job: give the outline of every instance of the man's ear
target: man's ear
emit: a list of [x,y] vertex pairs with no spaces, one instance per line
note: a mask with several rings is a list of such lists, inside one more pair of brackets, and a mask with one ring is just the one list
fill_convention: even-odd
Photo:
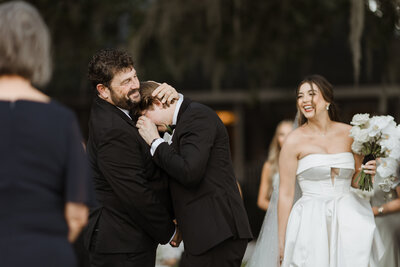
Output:
[[109,97],[109,92],[110,92],[108,88],[105,85],[101,84],[97,84],[96,88],[100,97],[103,99],[108,99]]

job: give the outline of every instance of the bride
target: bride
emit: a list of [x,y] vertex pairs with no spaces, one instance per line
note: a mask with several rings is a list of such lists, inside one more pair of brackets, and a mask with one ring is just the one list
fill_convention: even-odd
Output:
[[[376,266],[383,252],[383,247],[374,220],[370,205],[366,200],[357,197],[350,190],[351,185],[356,186],[355,178],[360,170],[362,157],[351,152],[352,139],[348,136],[352,126],[338,122],[333,96],[332,86],[323,76],[313,75],[304,79],[300,84],[297,90],[297,107],[299,111],[299,127],[288,136],[282,148],[279,161],[280,184],[278,206],[278,233],[280,257],[283,261],[281,266],[328,267],[361,267]],[[294,197],[296,177],[300,185],[303,195],[292,207]],[[374,175],[376,168],[376,161],[369,161],[363,167],[365,172]]]

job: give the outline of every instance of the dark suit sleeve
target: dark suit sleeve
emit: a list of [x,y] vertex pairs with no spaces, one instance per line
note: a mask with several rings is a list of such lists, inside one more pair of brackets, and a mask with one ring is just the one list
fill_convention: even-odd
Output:
[[168,242],[173,235],[175,227],[166,207],[160,201],[151,189],[145,176],[145,165],[141,148],[136,136],[127,130],[115,129],[105,135],[104,142],[99,146],[98,157],[98,166],[127,212],[136,223],[157,241],[164,244]]
[[195,187],[200,183],[204,176],[210,153],[211,148],[214,142],[216,130],[216,118],[210,116],[209,112],[199,109],[185,112],[185,117],[179,123],[180,130],[178,134],[178,138],[179,154],[170,146],[166,143],[160,144],[156,150],[154,155],[154,159],[157,164],[169,174],[172,178],[176,180],[185,187]]

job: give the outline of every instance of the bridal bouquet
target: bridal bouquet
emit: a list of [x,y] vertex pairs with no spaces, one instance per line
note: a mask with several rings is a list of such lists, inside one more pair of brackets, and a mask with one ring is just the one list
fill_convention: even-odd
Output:
[[[369,114],[357,114],[353,116],[351,123],[353,126],[350,132],[350,135],[354,140],[352,147],[353,152],[364,156],[363,164],[372,159],[381,158],[380,163],[377,169],[379,176],[383,178],[383,183],[379,185],[383,191],[390,190],[391,183],[393,183],[397,171],[398,163],[400,159],[400,126],[395,123],[392,116],[373,116],[371,119]],[[360,190],[372,191],[372,178],[370,174],[366,174],[363,169],[357,177]]]

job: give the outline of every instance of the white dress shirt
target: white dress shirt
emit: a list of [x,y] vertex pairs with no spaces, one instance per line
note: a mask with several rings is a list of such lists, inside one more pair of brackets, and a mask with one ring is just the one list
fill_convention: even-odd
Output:
[[[172,138],[175,130],[175,128],[172,133],[172,134],[165,132],[163,138],[159,138],[157,139],[153,142],[152,143],[150,150],[151,155],[153,156],[156,150],[161,143],[166,142],[169,144],[173,143],[172,142]],[[175,107],[174,114],[172,122],[172,125],[176,125],[177,121],[177,117],[182,103],[184,99],[184,97],[182,94],[178,94],[179,96],[178,102],[177,103]]]

